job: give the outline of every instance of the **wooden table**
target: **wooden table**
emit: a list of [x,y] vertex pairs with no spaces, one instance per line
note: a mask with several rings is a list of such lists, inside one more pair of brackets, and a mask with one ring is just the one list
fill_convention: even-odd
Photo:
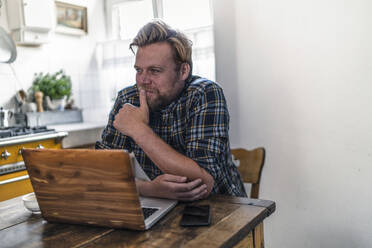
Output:
[[114,229],[99,227],[51,223],[44,220],[40,215],[32,214],[24,208],[21,196],[7,201],[0,202],[0,247],[54,247],[90,247],[159,247],[163,248],[168,247],[253,247],[258,248],[263,246],[263,220],[275,211],[275,203],[271,201],[223,196],[213,196],[205,200],[193,203],[194,204],[210,204],[212,225],[205,227],[183,227],[179,226],[182,211],[185,204],[181,203],[148,231],[134,231],[123,229]]

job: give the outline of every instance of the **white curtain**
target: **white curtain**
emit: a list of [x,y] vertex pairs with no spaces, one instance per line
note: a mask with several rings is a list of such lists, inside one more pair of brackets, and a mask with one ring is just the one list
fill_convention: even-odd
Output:
[[[102,73],[105,86],[109,87],[110,98],[114,99],[119,90],[135,83],[135,70],[133,69],[135,56],[129,48],[130,40],[119,40],[115,41],[110,41],[98,44],[97,48],[100,52],[102,60]],[[197,28],[184,31],[188,37],[193,43],[193,74],[208,78],[208,79],[215,80],[215,59],[214,55],[213,32],[212,26],[206,26],[208,27]]]

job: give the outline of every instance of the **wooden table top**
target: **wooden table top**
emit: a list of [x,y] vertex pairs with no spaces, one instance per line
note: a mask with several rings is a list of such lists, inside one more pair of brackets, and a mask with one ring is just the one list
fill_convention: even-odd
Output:
[[115,229],[78,225],[51,223],[44,220],[41,215],[33,214],[24,208],[21,197],[14,198],[0,203],[0,247],[80,247],[151,247],[231,247],[241,240],[261,222],[275,211],[275,203],[271,201],[216,195],[192,204],[209,204],[211,208],[211,225],[207,227],[181,227],[179,224],[185,203],[180,203],[148,231],[135,231],[124,229]]

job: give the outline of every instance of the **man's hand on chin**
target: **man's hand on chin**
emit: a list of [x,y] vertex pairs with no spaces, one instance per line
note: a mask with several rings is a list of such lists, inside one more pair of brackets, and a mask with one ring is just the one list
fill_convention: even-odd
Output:
[[128,103],[124,104],[115,117],[113,125],[116,129],[125,135],[132,137],[140,131],[143,127],[148,125],[149,121],[149,109],[146,98],[146,94],[145,90],[141,89],[140,92],[140,107],[136,107]]
[[208,196],[207,187],[205,184],[203,184],[201,179],[196,179],[192,181],[188,182],[186,177],[168,174],[162,174],[157,177],[152,181],[148,182],[142,181],[137,182],[139,189],[141,195],[145,196],[165,198],[170,199],[174,199],[182,201],[193,201],[205,198]]

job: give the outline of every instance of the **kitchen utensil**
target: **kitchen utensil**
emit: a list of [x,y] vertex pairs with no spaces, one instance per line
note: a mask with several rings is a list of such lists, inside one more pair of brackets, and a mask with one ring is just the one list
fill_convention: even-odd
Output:
[[17,56],[17,52],[15,44],[11,38],[4,29],[0,26],[0,63],[10,63],[14,62]]
[[29,126],[27,124],[27,115],[24,113],[14,113],[15,124],[22,127],[25,127]]
[[27,97],[27,93],[22,89],[18,91],[15,95],[16,105],[16,110],[17,108],[16,112],[23,112],[23,108],[22,107],[26,102]]
[[9,126],[9,121],[12,116],[13,116],[13,112],[9,110],[4,110],[3,107],[0,107],[0,128],[5,128]]
[[34,97],[35,95],[35,100],[37,104],[37,112],[41,112],[45,111],[43,109],[43,92],[39,91],[36,91]]
[[26,102],[22,107],[22,112],[24,113],[31,112],[35,112],[37,111],[37,107],[36,103],[32,102]]

